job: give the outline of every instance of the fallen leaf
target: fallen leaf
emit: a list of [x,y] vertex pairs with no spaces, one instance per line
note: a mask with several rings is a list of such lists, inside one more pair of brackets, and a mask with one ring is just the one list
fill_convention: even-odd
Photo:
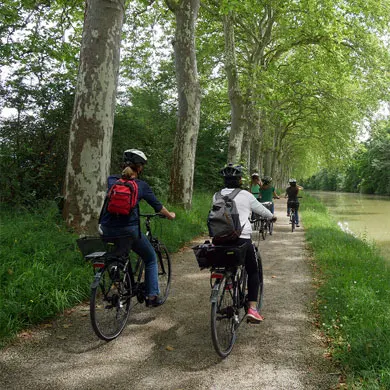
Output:
[[171,351],[175,350],[174,349],[172,346],[168,345],[167,347],[166,345],[166,350]]
[[65,336],[60,335],[55,338],[62,340],[64,340],[68,338]]
[[65,324],[64,323],[63,328],[68,328],[72,326],[71,324]]
[[272,275],[272,278],[276,278],[276,276],[274,275]]
[[41,328],[52,328],[53,326],[51,323],[48,323],[40,325],[43,327]]

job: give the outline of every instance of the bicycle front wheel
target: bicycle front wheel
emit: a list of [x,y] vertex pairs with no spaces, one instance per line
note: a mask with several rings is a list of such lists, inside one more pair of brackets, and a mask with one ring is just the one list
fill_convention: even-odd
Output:
[[262,260],[259,252],[257,250],[257,261],[259,280],[259,288],[257,302],[257,310],[260,311],[263,305],[264,286],[263,271],[262,264]]
[[127,271],[125,271],[123,263],[118,261],[107,264],[102,271],[95,275],[95,279],[91,289],[90,310],[91,324],[97,336],[102,339],[108,341],[112,340],[119,336],[126,324],[130,313],[131,293],[131,280]]
[[234,299],[234,282],[231,276],[227,279],[225,275],[218,283],[217,290],[213,290],[213,295],[215,292],[215,296],[211,306],[211,332],[213,345],[218,355],[224,358],[229,355],[235,342],[236,336],[235,329],[236,321]]
[[169,294],[170,287],[171,281],[171,260],[167,249],[164,244],[160,244],[157,250],[156,249],[158,268],[158,280],[160,292],[160,297],[164,303]]

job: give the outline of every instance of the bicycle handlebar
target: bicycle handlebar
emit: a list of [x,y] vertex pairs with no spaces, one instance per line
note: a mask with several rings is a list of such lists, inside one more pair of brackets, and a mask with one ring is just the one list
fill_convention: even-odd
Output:
[[149,214],[140,214],[142,213],[138,214],[142,217],[149,218],[157,217],[162,218],[167,218],[167,217],[159,213]]

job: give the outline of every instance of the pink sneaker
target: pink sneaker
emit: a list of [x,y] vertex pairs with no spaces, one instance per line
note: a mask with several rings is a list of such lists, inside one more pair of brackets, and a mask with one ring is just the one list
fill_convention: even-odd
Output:
[[259,323],[263,321],[264,319],[264,317],[260,315],[256,309],[250,308],[249,307],[247,314],[247,322],[254,323]]

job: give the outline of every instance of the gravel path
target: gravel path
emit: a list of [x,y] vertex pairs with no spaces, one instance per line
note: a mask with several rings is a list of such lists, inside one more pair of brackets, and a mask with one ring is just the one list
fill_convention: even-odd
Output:
[[140,305],[136,307],[124,332],[118,339],[109,343],[101,341],[95,336],[90,326],[88,305],[81,305],[53,321],[21,334],[16,342],[0,352],[0,389],[67,389],[130,389],[134,390],[157,389],[175,390],[194,389],[225,390],[264,389],[330,389],[338,384],[338,372],[324,356],[325,349],[310,316],[310,304],[314,297],[315,291],[312,285],[302,227],[291,233],[285,211],[285,200],[275,202],[278,219],[273,236],[259,242],[263,263],[265,278],[264,322],[258,325],[244,324],[240,327],[236,343],[230,356],[224,360],[220,359],[213,349],[210,332],[209,274],[207,270],[199,271],[193,253],[189,246],[173,256],[173,282],[171,294],[166,304],[159,308],[149,309]]

